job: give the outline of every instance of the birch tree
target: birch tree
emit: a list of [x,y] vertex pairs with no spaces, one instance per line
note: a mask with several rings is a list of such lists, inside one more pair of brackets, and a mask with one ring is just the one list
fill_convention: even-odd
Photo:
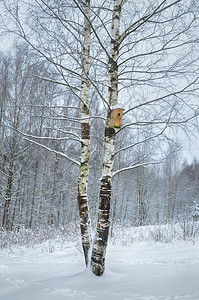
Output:
[[80,223],[82,239],[82,243],[85,259],[86,266],[88,263],[89,259],[88,255],[91,244],[91,232],[89,214],[87,192],[87,188],[89,172],[90,164],[90,136],[89,113],[89,66],[90,44],[90,37],[91,33],[90,22],[90,0],[86,0],[84,4],[83,2],[85,12],[84,21],[84,35],[83,54],[82,71],[81,98],[81,117],[82,121],[81,126],[81,135],[82,139],[81,148],[81,163],[79,172],[78,187],[78,203],[79,207]]
[[[105,135],[104,146],[104,157],[102,174],[99,205],[98,212],[97,226],[95,238],[93,243],[92,254],[91,260],[92,270],[95,275],[100,276],[103,274],[105,265],[105,256],[109,232],[110,220],[110,208],[111,192],[113,169],[113,157],[115,142],[115,129],[109,127],[110,121],[110,110],[108,110],[106,121]],[[111,34],[111,47],[108,65],[109,73],[109,81],[108,98],[109,108],[114,106],[117,104],[118,92],[118,69],[117,62],[119,50],[119,44],[118,46],[120,30],[121,7],[122,1],[120,0],[115,0],[114,3],[112,19]]]
[[[75,3],[80,13],[80,19],[83,20],[83,25],[78,24],[75,19],[68,20],[67,9],[58,2],[55,6],[54,3],[41,0],[29,5],[26,3],[18,2],[18,6],[11,6],[4,4],[16,23],[16,31],[17,35],[24,39],[41,58],[51,65],[52,70],[58,74],[60,78],[58,81],[50,78],[41,78],[64,86],[79,98],[76,103],[80,102],[81,114],[80,118],[75,120],[76,122],[81,124],[81,140],[79,137],[79,142],[81,142],[81,162],[74,162],[80,166],[78,184],[78,189],[77,194],[79,209],[81,233],[86,265],[88,264],[88,251],[90,247],[91,240],[90,223],[88,212],[87,187],[90,162],[89,151],[90,153],[90,136],[89,113],[89,66],[90,44],[90,37],[91,33],[90,26],[90,1],[88,0]],[[34,27],[29,27],[36,39],[32,38],[29,34],[20,11],[20,4],[28,12],[31,6],[33,10],[29,14],[36,24],[42,31],[35,32]],[[73,77],[73,81],[81,82],[81,89],[74,86],[74,82],[69,83],[67,77]],[[67,35],[73,40],[74,44],[77,44],[77,55],[74,51],[74,48]],[[48,41],[53,36],[56,45],[50,46]],[[56,25],[56,29],[48,25],[50,20],[53,20]],[[38,20],[36,11],[41,14],[41,20]],[[70,3],[68,7],[75,8]],[[56,56],[60,58],[55,57],[55,52],[60,53]],[[70,62],[67,62],[66,58],[70,58]],[[71,102],[70,109],[74,108]],[[37,146],[42,143],[38,140]],[[64,50],[68,45],[68,51]],[[82,52],[79,58],[80,48]],[[34,209],[34,202],[31,208]],[[40,40],[40,44],[35,40]],[[76,67],[79,71],[74,71]],[[73,121],[71,116],[69,120]],[[70,14],[74,13],[69,10]],[[79,96],[75,92],[80,93]],[[52,150],[48,146],[49,151]],[[56,151],[56,155],[60,154]],[[73,62],[71,66],[71,59]]]
[[[110,76],[109,93],[108,97],[110,106],[117,104],[118,93],[128,96],[124,91],[128,92],[130,85],[135,91],[143,85],[143,94],[140,93],[140,99],[134,103],[129,99],[131,107],[124,113],[128,115],[132,111],[138,114],[138,121],[133,122],[129,120],[129,124],[125,125],[118,133],[130,126],[135,126],[138,128],[144,126],[150,127],[148,137],[142,138],[137,142],[116,151],[114,151],[115,139],[116,131],[109,128],[109,117],[107,117],[104,145],[104,161],[102,175],[96,235],[94,242],[91,262],[93,272],[97,275],[103,275],[104,269],[105,255],[108,237],[109,227],[109,217],[112,177],[120,172],[141,166],[140,164],[121,169],[113,173],[113,156],[143,143],[147,143],[159,137],[165,139],[167,129],[173,125],[187,124],[188,121],[196,118],[197,114],[194,96],[191,101],[189,116],[177,117],[178,106],[183,103],[187,109],[184,100],[188,91],[193,88],[193,94],[199,77],[191,71],[190,66],[197,68],[196,61],[185,63],[188,59],[188,52],[180,60],[181,52],[185,44],[190,46],[186,49],[190,49],[197,48],[197,39],[192,38],[193,31],[189,29],[198,23],[198,16],[196,16],[193,9],[195,3],[184,5],[183,1],[160,1],[152,5],[147,2],[148,6],[145,10],[144,4],[132,6],[137,15],[134,12],[134,20],[127,26],[123,20],[123,31],[121,35],[119,32],[121,17],[121,8],[129,1],[113,1],[113,7],[111,42],[111,50],[108,67]],[[161,67],[167,76],[171,69],[180,79],[181,73],[180,71],[182,60],[186,66],[189,73],[188,78],[183,77],[183,82],[182,86],[177,83],[171,74],[168,82],[161,80],[166,78],[165,75],[161,76]],[[176,58],[167,65],[166,54],[170,55],[176,49]],[[181,29],[183,20],[185,15],[191,17]],[[147,109],[153,107],[154,111],[151,115]],[[144,91],[148,92],[148,100]],[[147,160],[146,165],[151,164]],[[178,95],[180,95],[180,100],[177,99]],[[159,93],[163,94],[158,97]]]

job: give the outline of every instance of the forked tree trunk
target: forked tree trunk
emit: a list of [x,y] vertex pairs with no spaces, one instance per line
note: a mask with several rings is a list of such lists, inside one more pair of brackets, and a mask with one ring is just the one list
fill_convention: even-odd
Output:
[[[108,238],[109,233],[110,219],[110,211],[111,189],[112,184],[113,162],[113,156],[115,144],[115,129],[109,127],[110,119],[110,113],[108,110],[107,116],[105,133],[104,148],[104,158],[102,175],[100,193],[98,216],[97,226],[95,238],[93,244],[91,263],[92,271],[95,275],[100,276],[104,273],[105,265],[105,257]],[[112,28],[111,51],[109,61],[109,101],[109,105],[113,106],[117,104],[118,90],[118,70],[117,61],[119,49],[119,33],[121,13],[121,6],[122,0],[115,0],[114,5],[112,19]]]
[[89,214],[87,194],[87,185],[89,173],[90,163],[90,136],[89,113],[89,82],[88,78],[89,70],[90,41],[90,35],[91,33],[89,20],[90,14],[90,0],[86,0],[84,5],[85,11],[85,15],[84,24],[85,28],[84,37],[83,60],[82,82],[81,93],[81,112],[82,122],[81,126],[82,130],[82,135],[81,158],[81,163],[79,176],[78,181],[78,201],[80,221],[80,227],[81,231],[82,243],[84,254],[86,266],[87,266],[89,261],[88,254],[90,248],[91,242],[91,234]]

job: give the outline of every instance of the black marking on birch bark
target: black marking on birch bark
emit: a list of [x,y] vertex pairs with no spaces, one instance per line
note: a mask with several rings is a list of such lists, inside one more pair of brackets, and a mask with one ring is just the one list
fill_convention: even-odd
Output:
[[105,128],[105,137],[111,137],[115,135],[115,129],[114,128],[106,127]]
[[[93,252],[93,256],[92,261],[97,264],[101,264],[102,267],[104,264],[105,259],[104,257],[100,257],[100,253],[101,252],[97,251],[97,249],[94,249]],[[104,246],[104,243],[101,241],[97,242],[99,243],[101,247],[100,248]]]
[[90,125],[87,123],[83,123],[81,124],[82,130],[82,139],[89,139],[90,135]]
[[86,265],[88,265],[88,253],[90,246],[88,234],[87,232],[88,228],[88,214],[87,197],[85,196],[81,196],[78,192],[78,200],[80,219],[80,227],[82,239],[83,242],[82,242],[85,259]]
[[[92,256],[92,269],[93,273],[97,276],[101,276],[104,272],[105,258],[105,257],[101,255],[101,251],[97,251],[97,249],[93,249]],[[100,249],[105,247],[101,241],[98,241],[98,242]]]
[[106,243],[108,239],[109,227],[109,220],[110,208],[111,190],[111,184],[107,178],[103,178],[101,181],[100,198],[99,209],[101,217],[101,218],[98,223],[99,223],[100,226],[97,228],[98,234],[102,241]]
[[[89,83],[85,80],[84,81],[83,79],[81,83],[83,87],[84,83],[87,87],[89,87]],[[89,114],[87,107],[85,105],[86,109],[84,110],[83,108],[82,111],[83,112],[87,114]]]
[[[114,59],[110,57],[109,60],[109,64],[110,68],[109,66],[109,71],[107,72],[112,73],[114,73],[112,72],[118,71],[118,67],[117,63]],[[114,50],[116,48],[117,50],[118,46],[118,45],[114,43]]]
[[115,19],[119,20],[119,16],[117,15],[112,19],[116,20]]
[[[87,105],[83,104],[83,106],[81,108],[82,113],[89,115],[89,111],[87,107]],[[82,82],[84,82],[83,80]]]
[[104,177],[101,181],[100,197],[99,210],[98,216],[97,233],[96,238],[94,242],[91,261],[92,266],[92,270],[95,275],[100,276],[103,274],[104,270],[105,258],[105,254],[107,243],[109,231],[109,220],[110,210],[111,188],[111,184],[110,179]]
[[78,194],[78,203],[80,212],[80,216],[81,220],[84,220],[85,218],[88,214],[87,199],[87,197],[86,196],[82,196]]
[[118,5],[114,7],[114,11],[115,17],[114,15],[113,19],[118,19],[119,21],[122,6],[121,5],[121,4]]

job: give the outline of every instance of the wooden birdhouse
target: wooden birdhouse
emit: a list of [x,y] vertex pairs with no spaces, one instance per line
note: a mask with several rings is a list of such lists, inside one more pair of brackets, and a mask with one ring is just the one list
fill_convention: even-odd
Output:
[[112,128],[121,128],[122,122],[122,118],[124,109],[118,108],[114,108],[116,109],[112,109],[110,115],[110,122],[109,127]]

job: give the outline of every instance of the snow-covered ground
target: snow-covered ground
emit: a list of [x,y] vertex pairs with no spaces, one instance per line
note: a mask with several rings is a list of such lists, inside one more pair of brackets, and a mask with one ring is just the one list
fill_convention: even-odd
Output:
[[187,300],[199,300],[199,243],[181,242],[171,244],[149,243],[136,243],[130,246],[119,246],[109,245],[107,252],[106,267],[106,273],[101,277],[96,277],[90,272],[85,270],[83,257],[74,242],[66,245],[60,249],[55,249],[51,252],[46,250],[39,245],[29,248],[22,246],[14,246],[9,249],[0,249],[0,300],[62,300],[75,299],[88,300],[92,299],[115,300]]

